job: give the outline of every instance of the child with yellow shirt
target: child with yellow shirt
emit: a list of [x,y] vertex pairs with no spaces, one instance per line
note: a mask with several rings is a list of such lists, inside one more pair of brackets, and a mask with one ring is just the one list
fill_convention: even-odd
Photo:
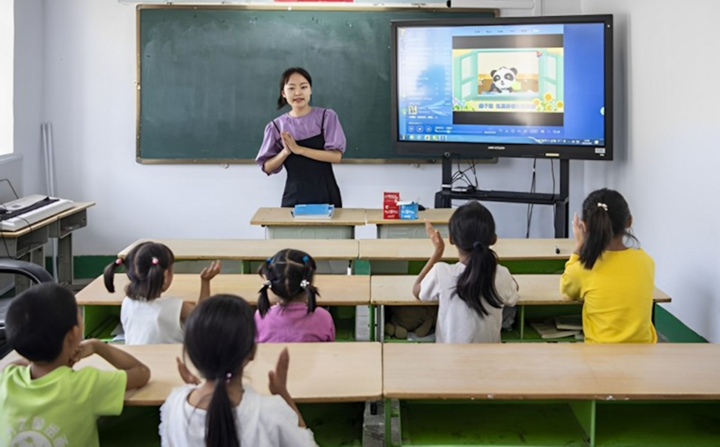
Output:
[[582,318],[586,343],[657,343],[657,335],[651,320],[653,303],[652,294],[654,287],[654,263],[651,257],[640,248],[628,248],[625,244],[625,238],[636,239],[629,231],[633,220],[627,203],[619,192],[603,188],[591,193],[583,202],[582,221],[576,214],[573,221],[573,229],[577,245],[575,250],[566,264],[560,287],[561,293],[571,298],[584,301]]

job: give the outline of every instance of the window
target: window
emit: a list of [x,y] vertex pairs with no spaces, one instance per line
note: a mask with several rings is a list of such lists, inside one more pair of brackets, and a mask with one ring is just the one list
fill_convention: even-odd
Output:
[[0,2],[0,156],[13,153],[13,85],[14,63],[14,0],[4,0]]

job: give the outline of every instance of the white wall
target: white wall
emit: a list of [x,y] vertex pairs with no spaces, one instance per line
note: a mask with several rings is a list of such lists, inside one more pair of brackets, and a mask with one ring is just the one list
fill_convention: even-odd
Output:
[[[43,45],[43,0],[17,0],[14,5],[14,65],[13,110],[14,158],[0,162],[0,178],[8,178],[20,196],[44,189],[44,180],[40,141],[40,126],[42,113],[43,63],[44,56]],[[0,203],[14,199],[14,195],[6,183],[0,185]]]
[[[227,169],[214,165],[140,165],[135,162],[135,127],[136,27],[135,8],[109,0],[45,0],[45,52],[44,113],[54,126],[59,195],[79,201],[94,201],[99,204],[89,212],[89,225],[75,240],[77,254],[113,254],[136,238],[173,237],[258,238],[263,236],[263,230],[248,224],[257,207],[278,205],[281,196],[284,174],[268,178],[254,165],[232,165]],[[380,207],[382,190],[398,190],[405,196],[432,207],[434,192],[440,188],[440,166],[339,165],[336,170],[346,207]],[[530,183],[531,160],[503,160],[498,164],[479,167],[480,186],[487,189],[527,189]],[[501,237],[524,237],[526,205],[492,204]],[[534,238],[553,236],[552,209],[537,206],[531,234]],[[549,161],[540,161],[538,191],[551,191]],[[372,227],[359,232],[359,237],[372,237]],[[582,173],[581,164],[577,164],[576,172]]]
[[45,193],[44,163],[42,153],[40,130],[42,119],[42,106],[44,70],[44,9],[42,0],[16,0],[15,5],[15,81],[14,90],[15,138],[14,145],[16,154],[22,154],[22,184],[14,183],[19,194]]
[[[674,302],[666,307],[701,335],[714,342],[720,342],[720,233],[718,222],[720,210],[716,196],[720,183],[716,168],[720,162],[717,133],[720,128],[720,113],[716,110],[720,100],[720,88],[714,83],[720,67],[717,45],[720,40],[720,28],[716,22],[720,12],[720,3],[715,0],[697,0],[683,4],[645,0],[583,0],[582,13],[611,13],[615,15],[616,79],[620,129],[617,141],[619,158],[610,164],[585,164],[585,187],[588,191],[606,185],[622,192],[629,202],[634,216],[634,229],[643,246],[656,261],[656,284],[672,296]],[[693,81],[685,76],[692,72]]]
[[7,158],[6,156],[13,153],[13,90],[13,66],[7,62],[11,61],[14,53],[14,2],[10,1],[0,2],[0,59],[4,62],[0,66],[0,157]]

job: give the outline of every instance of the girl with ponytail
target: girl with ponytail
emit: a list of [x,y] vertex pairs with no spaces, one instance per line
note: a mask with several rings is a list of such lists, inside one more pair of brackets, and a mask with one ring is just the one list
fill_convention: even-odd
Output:
[[[123,265],[129,281],[125,289],[126,296],[121,305],[121,322],[124,330],[125,344],[134,345],[173,343],[181,343],[183,338],[182,326],[195,307],[197,303],[184,301],[178,297],[160,297],[167,290],[173,282],[173,272],[174,256],[171,250],[163,244],[151,242],[143,242],[132,248],[125,258],[118,258],[104,269],[104,283],[108,292],[115,293],[114,279],[116,270]],[[215,261],[200,273],[201,282],[198,303],[210,296],[210,281],[220,272],[221,266],[219,261]]]
[[187,384],[173,390],[161,408],[160,434],[162,447],[238,447],[242,446],[293,447],[316,446],[313,435],[306,425],[287,389],[287,377],[290,356],[285,348],[280,355],[275,370],[269,373],[269,388],[272,396],[260,396],[247,384],[243,384],[243,370],[254,358],[256,350],[253,310],[242,298],[232,295],[216,295],[199,304],[185,324],[184,352],[204,379],[203,383],[190,372],[181,359],[177,359],[180,375]]
[[438,262],[443,256],[445,245],[441,235],[426,221],[426,229],[434,247],[434,253],[417,277],[413,290],[415,297],[424,301],[439,301],[439,308],[436,329],[436,342],[441,343],[499,343],[503,319],[503,306],[515,306],[519,298],[517,285],[506,267],[498,265],[496,254],[491,248],[497,241],[493,216],[487,208],[474,200],[456,209],[449,222],[449,242],[457,247],[460,262],[453,264]]
[[651,257],[640,248],[630,248],[626,246],[627,240],[637,241],[630,231],[632,219],[628,204],[621,194],[616,191],[604,188],[591,193],[584,201],[581,220],[576,214],[573,221],[573,229],[576,242],[576,249],[567,262],[561,281],[561,292],[572,299],[583,300],[583,327],[586,343],[656,343],[657,335],[652,320],[654,280],[654,263]]
[[331,315],[327,310],[317,307],[316,298],[321,295],[313,283],[316,266],[315,260],[308,254],[302,251],[291,249],[285,249],[280,251],[261,265],[259,272],[264,281],[259,293],[255,322],[257,326],[257,342],[330,342],[335,340],[335,329]]

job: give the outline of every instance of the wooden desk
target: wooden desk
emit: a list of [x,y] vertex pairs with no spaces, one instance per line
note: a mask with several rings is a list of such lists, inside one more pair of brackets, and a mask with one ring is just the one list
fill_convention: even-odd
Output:
[[[370,301],[370,276],[335,275],[316,275],[315,284],[321,294],[318,298],[318,304],[322,306],[345,306],[368,305]],[[220,274],[211,281],[211,290],[213,294],[225,293],[239,295],[252,305],[256,305],[259,290],[262,286],[262,278],[256,274]],[[116,274],[114,282],[116,293],[110,293],[106,290],[102,276],[98,277],[76,295],[78,305],[87,306],[120,306],[124,297],[124,290],[129,281],[125,274]],[[163,295],[181,298],[186,301],[196,302],[200,291],[200,276],[195,274],[175,274],[171,286]]]
[[[634,344],[591,345],[579,344],[479,344],[457,345],[431,344],[383,344],[383,393],[386,398],[417,399],[539,399],[656,400],[720,400],[720,344],[679,344],[661,343],[656,345]],[[433,358],[433,368],[418,369],[417,364]]]
[[[291,343],[287,344],[258,344],[257,355],[242,374],[258,393],[268,395],[268,371],[274,369],[279,353],[284,347],[288,347],[290,355],[290,366],[288,388],[297,402],[361,402],[380,399],[382,395],[382,368],[381,347],[379,343]],[[173,388],[183,384],[177,372],[175,358],[182,355],[182,345],[167,344],[136,346],[114,345],[134,356],[149,367],[153,376],[146,387],[126,392],[125,404],[131,406],[160,406]],[[92,356],[80,362],[75,368],[93,366],[102,369],[113,369],[105,360],[98,356]],[[14,352],[0,361],[0,368],[20,357]]]
[[[340,306],[344,308],[330,308],[336,327],[337,340],[357,340],[354,329],[355,323],[351,317],[354,311],[353,306],[368,306],[370,301],[370,277],[349,275],[316,275],[315,282],[321,294],[318,298],[318,305],[323,306]],[[111,333],[119,321],[120,307],[125,296],[124,290],[128,282],[127,275],[119,273],[115,275],[115,293],[109,293],[105,288],[102,276],[95,279],[76,295],[77,303],[83,307],[83,315],[85,326],[85,336],[106,339],[113,337]],[[239,295],[252,305],[256,305],[259,291],[262,285],[262,279],[256,274],[219,274],[211,283],[212,294],[225,293]],[[200,288],[200,279],[198,274],[175,274],[170,289],[163,295],[179,297],[187,301],[196,302]]]
[[[437,345],[431,344],[383,344],[383,393],[388,404],[391,398],[402,399],[400,410],[402,433],[406,445],[419,445],[431,437],[436,445],[509,445],[512,439],[523,439],[511,445],[621,445],[625,446],[720,445],[720,435],[716,423],[720,415],[720,344],[666,344],[654,345],[512,344]],[[422,399],[443,400],[442,412],[432,412],[432,405]],[[449,406],[446,399],[463,400],[461,405]],[[435,418],[431,428],[427,426],[430,413]],[[418,367],[430,361],[433,367]]]
[[[378,343],[295,343],[291,344],[259,344],[256,357],[243,372],[244,379],[259,393],[268,395],[268,371],[274,369],[280,351],[287,345],[290,355],[288,387],[309,427],[314,431],[316,440],[321,445],[361,445],[365,401],[379,400],[382,394],[382,367],[381,348]],[[152,375],[149,384],[140,389],[127,392],[122,416],[99,427],[101,437],[103,446],[128,445],[138,446],[159,445],[158,429],[159,415],[156,407],[162,404],[173,388],[183,384],[176,370],[175,357],[182,356],[182,347],[178,345],[150,345],[146,346],[117,346],[135,356],[151,368]],[[99,356],[93,356],[80,362],[76,369],[89,365],[104,369],[111,367]],[[0,367],[17,358],[17,353],[12,353],[0,362]],[[143,412],[142,406],[150,407]]]
[[[526,307],[549,306],[579,306],[582,302],[568,298],[560,294],[559,289],[561,275],[529,275],[522,274],[514,276],[519,286],[520,296],[515,326],[517,329],[510,332],[503,332],[504,341],[540,341],[544,342],[553,341],[539,338],[533,330],[528,331],[529,326],[528,319],[532,317]],[[432,301],[421,301],[412,296],[412,288],[417,276],[411,275],[372,275],[371,280],[371,305],[376,306],[376,320],[380,322],[377,328],[376,335],[377,340],[384,340],[384,306],[435,306],[439,303]],[[671,302],[671,298],[664,292],[655,287],[653,294],[654,303],[666,303]],[[535,314],[541,315],[544,313],[539,311]],[[557,316],[567,313],[562,311]]]
[[[371,304],[378,305],[400,306],[425,305],[437,305],[437,302],[421,301],[412,296],[412,288],[417,276],[405,275],[399,276],[395,275],[371,276]],[[528,275],[513,275],[519,286],[520,298],[517,306],[528,305],[549,305],[578,304],[578,302],[560,294],[559,287],[561,275]],[[653,300],[657,303],[664,303],[671,302],[671,298],[664,292],[655,287],[653,294]]]
[[[492,247],[501,260],[559,260],[568,259],[575,246],[575,242],[570,239],[498,239],[497,244]],[[373,239],[375,240],[359,240],[359,258],[366,260],[399,260],[406,261],[425,260],[429,259],[433,252],[431,240],[405,239],[383,240]],[[457,248],[446,241],[445,251],[442,259],[447,261],[458,260]],[[560,254],[555,253],[555,247],[560,248]]]
[[423,211],[418,211],[418,220],[390,219],[384,219],[382,209],[368,209],[366,212],[367,223],[377,225],[377,235],[378,239],[419,239],[428,238],[424,226],[426,220],[432,223],[437,230],[446,238],[448,237],[448,222],[455,209],[427,209]]
[[[87,226],[87,209],[95,205],[95,202],[77,202],[69,209],[49,217],[20,230],[12,232],[0,232],[0,238],[4,239],[4,244],[0,244],[0,257],[8,257],[26,260],[37,264],[45,268],[45,262],[44,245],[52,238],[58,238],[58,281],[63,284],[72,284],[74,276],[73,267],[72,238],[72,232],[83,227]],[[23,290],[30,286],[29,280],[17,276],[16,283],[16,291]]]
[[250,221],[251,225],[260,225],[266,227],[268,239],[354,239],[355,226],[366,225],[365,209],[339,208],[335,209],[331,219],[295,219],[292,214],[293,208],[259,208]]
[[[380,399],[382,395],[382,368],[381,347],[380,343],[361,342],[352,344],[334,343],[320,343],[258,344],[256,357],[245,370],[243,375],[256,391],[268,395],[268,371],[274,368],[279,354],[284,347],[288,347],[290,355],[290,364],[288,388],[296,402],[361,402]],[[135,346],[113,345],[133,355],[150,368],[152,375],[150,383],[141,389],[127,391],[124,404],[131,406],[160,406],[173,388],[183,384],[176,368],[175,357],[182,356],[182,346],[177,344]],[[91,366],[101,369],[113,369],[102,357],[95,355],[79,362],[75,369]],[[21,357],[14,351],[0,361],[0,369]]]
[[[176,260],[196,260],[237,259],[247,261],[264,260],[272,256],[279,251],[286,248],[298,249],[309,253],[317,260],[352,260],[358,257],[358,240],[310,240],[306,239],[272,240],[210,239],[155,239],[151,241],[165,244],[173,251]],[[143,239],[135,242],[121,251],[117,256],[124,257],[137,244],[149,240]]]

